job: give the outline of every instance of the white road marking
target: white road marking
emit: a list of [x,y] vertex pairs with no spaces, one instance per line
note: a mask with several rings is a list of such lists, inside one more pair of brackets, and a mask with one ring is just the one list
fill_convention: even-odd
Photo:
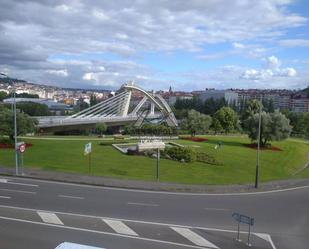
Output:
[[62,195],[58,195],[58,197],[63,198],[79,199],[84,199],[84,197],[74,196]]
[[36,194],[36,192],[30,191],[17,190],[9,189],[0,189],[0,191],[4,191],[15,192],[19,193],[32,194]]
[[254,233],[256,236],[264,240],[265,240],[270,243],[273,249],[276,249],[276,247],[273,242],[270,235],[269,234],[261,233]]
[[111,227],[114,231],[118,233],[123,234],[134,236],[138,236],[138,234],[136,233],[124,223],[120,221],[116,220],[108,219],[102,219],[105,223]]
[[37,212],[38,214],[45,223],[49,223],[54,224],[63,225],[62,221],[61,221],[55,213],[45,212],[41,212],[39,211]]
[[129,202],[126,204],[131,205],[146,206],[156,207],[160,205],[157,204],[153,204],[145,203],[141,203]]
[[[309,188],[309,185],[302,186],[290,188],[286,188],[274,190],[255,192],[223,193],[199,193],[177,192],[161,191],[143,190],[131,189],[115,187],[97,186],[90,185],[84,184],[72,183],[56,181],[52,181],[36,179],[29,179],[24,177],[23,180],[42,182],[52,184],[65,185],[82,187],[87,188],[92,188],[108,190],[116,191],[135,192],[141,193],[158,194],[174,195],[193,196],[239,196],[254,195],[269,194],[274,193],[285,192]],[[33,185],[36,186],[38,185]]]
[[32,224],[47,226],[55,227],[63,229],[67,229],[72,230],[86,232],[101,234],[112,236],[120,237],[138,240],[153,242],[171,245],[179,246],[183,247],[201,249],[206,249],[203,247],[173,242],[147,238],[127,235],[115,233],[93,230],[89,229],[79,228],[69,226],[52,224],[25,220],[14,218],[0,216],[0,219],[12,221],[27,223]]
[[15,185],[29,186],[33,187],[37,187],[40,185],[30,184],[22,183],[14,182],[10,182],[8,181],[5,183]]
[[0,183],[7,183],[9,181],[6,179],[0,179]]
[[174,230],[174,231],[181,235],[196,245],[204,247],[219,249],[216,245],[215,245],[198,234],[187,228],[173,227],[170,228]]
[[0,196],[0,198],[7,199],[11,199],[11,197],[7,196]]
[[204,208],[205,210],[214,211],[229,211],[229,209],[219,208]]

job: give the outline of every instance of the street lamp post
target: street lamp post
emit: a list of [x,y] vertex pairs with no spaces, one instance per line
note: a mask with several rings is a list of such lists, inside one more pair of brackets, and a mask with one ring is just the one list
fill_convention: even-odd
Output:
[[18,156],[17,139],[17,126],[16,109],[16,93],[14,89],[13,96],[13,101],[14,99],[13,103],[14,103],[13,107],[14,113],[14,139],[15,147],[14,145],[15,149],[15,163],[16,175],[20,174],[19,173],[18,170],[19,172],[18,165],[19,167],[18,162]]
[[255,188],[258,188],[259,186],[259,175],[260,153],[260,145],[261,129],[261,120],[262,104],[262,96],[259,103],[259,116],[258,131],[257,148],[256,163],[256,167],[255,184]]

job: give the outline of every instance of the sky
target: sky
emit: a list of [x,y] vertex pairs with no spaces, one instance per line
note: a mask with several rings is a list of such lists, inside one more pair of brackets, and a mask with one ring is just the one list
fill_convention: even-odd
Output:
[[130,81],[148,90],[168,90],[171,85],[174,90],[190,91],[211,88],[221,89],[236,88],[273,88],[299,89],[309,86],[309,1],[305,0],[147,0],[31,0],[0,0],[0,72],[9,76],[33,82],[63,87],[109,89],[117,89],[123,84]]

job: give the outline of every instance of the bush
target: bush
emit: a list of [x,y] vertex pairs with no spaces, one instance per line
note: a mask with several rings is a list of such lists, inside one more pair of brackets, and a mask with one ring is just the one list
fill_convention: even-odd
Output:
[[0,137],[0,144],[6,144],[10,145],[14,144],[14,140],[9,139],[11,138],[5,137]]
[[186,162],[191,162],[196,161],[196,152],[194,149],[187,147],[171,147],[165,149],[164,154],[168,155],[171,159],[175,160],[180,161],[183,159]]
[[222,163],[216,160],[215,157],[204,152],[200,152],[198,153],[197,154],[197,161],[200,162],[209,164],[214,165],[222,165]]

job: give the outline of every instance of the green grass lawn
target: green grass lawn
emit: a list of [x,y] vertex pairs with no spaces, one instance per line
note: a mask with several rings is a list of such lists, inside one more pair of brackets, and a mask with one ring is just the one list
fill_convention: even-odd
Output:
[[[191,163],[181,163],[174,161],[164,159],[160,160],[160,181],[193,184],[223,184],[250,183],[254,182],[256,158],[256,150],[245,147],[242,144],[251,142],[245,137],[205,136],[210,140],[206,142],[194,142],[182,140],[174,141],[178,143],[191,146],[200,146],[196,149],[204,151],[215,156],[224,165],[216,166],[197,162]],[[88,174],[88,157],[83,155],[84,144],[88,141],[76,140],[41,140],[28,138],[23,140],[34,145],[27,149],[24,155],[24,161],[25,167],[39,168],[49,170],[72,172],[83,174]],[[122,154],[111,146],[100,146],[98,140],[93,140],[92,167],[92,175],[106,176],[125,179],[155,180],[156,160],[143,156],[129,156]],[[298,175],[292,176],[294,172],[303,167],[308,160],[309,150],[309,145],[302,140],[291,139],[281,142],[274,142],[273,145],[282,149],[282,151],[261,151],[261,164],[260,175],[261,181],[265,181],[295,177],[309,177],[309,168]],[[0,149],[0,165],[7,166],[14,166],[14,151],[11,149]],[[224,145],[219,149],[215,150],[214,147],[220,140]]]

